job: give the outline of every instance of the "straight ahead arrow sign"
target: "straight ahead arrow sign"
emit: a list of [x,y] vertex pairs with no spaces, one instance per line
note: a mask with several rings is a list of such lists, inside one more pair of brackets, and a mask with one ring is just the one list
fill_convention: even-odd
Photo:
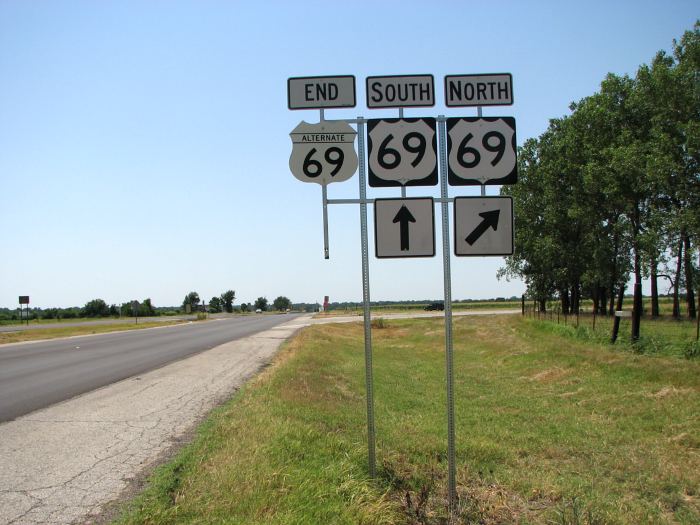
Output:
[[471,246],[486,232],[489,227],[493,228],[494,231],[497,231],[500,212],[500,209],[481,213],[478,215],[483,218],[482,222],[466,237],[465,241]]
[[409,222],[416,223],[415,219],[407,207],[404,204],[399,210],[393,220],[393,223],[400,222],[400,247],[401,251],[410,251],[409,236]]

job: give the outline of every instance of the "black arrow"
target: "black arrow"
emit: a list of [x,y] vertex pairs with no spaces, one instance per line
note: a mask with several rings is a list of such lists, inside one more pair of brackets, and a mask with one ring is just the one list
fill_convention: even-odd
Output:
[[496,210],[480,213],[479,216],[483,218],[483,221],[467,236],[465,240],[471,247],[483,234],[491,226],[495,232],[497,230],[499,218],[500,210]]
[[401,237],[400,242],[401,246],[400,247],[401,251],[409,251],[409,228],[408,226],[409,222],[416,222],[416,220],[404,204],[400,209],[393,220],[394,223],[400,222],[400,235]]

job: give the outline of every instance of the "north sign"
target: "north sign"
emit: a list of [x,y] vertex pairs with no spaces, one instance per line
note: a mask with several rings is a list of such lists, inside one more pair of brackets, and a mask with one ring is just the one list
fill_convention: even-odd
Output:
[[517,180],[517,155],[515,120],[513,117],[462,117],[462,118],[447,118],[448,152],[448,183],[453,186],[472,185],[494,185],[515,184]]
[[414,118],[410,119],[370,119],[367,124],[368,144],[368,182],[371,187],[409,186],[433,186],[438,184],[437,159],[437,145],[436,122],[435,118]]
[[512,76],[509,72],[508,73],[492,74],[451,75],[445,76],[445,106],[450,107],[513,105]]
[[433,257],[435,253],[434,212],[434,202],[432,198],[406,198],[402,199],[375,199],[374,207],[375,215],[375,253],[377,258],[392,258]]
[[356,106],[355,77],[351,75],[344,76],[308,77],[296,77],[288,78],[288,106],[289,110],[336,108],[350,108]]
[[358,168],[358,157],[353,144],[357,133],[348,123],[340,121],[322,121],[317,124],[310,124],[302,121],[290,134],[292,141],[293,147],[289,162],[289,166],[293,175],[302,182],[313,182],[324,185],[334,182],[342,182],[352,177]]
[[434,75],[412,75],[410,76],[375,76],[366,78],[366,87],[367,107],[371,109],[382,108],[425,107],[435,106],[434,85]]
[[497,197],[454,197],[454,224],[455,232],[454,253],[458,256],[498,256],[513,255],[513,206],[511,197]]

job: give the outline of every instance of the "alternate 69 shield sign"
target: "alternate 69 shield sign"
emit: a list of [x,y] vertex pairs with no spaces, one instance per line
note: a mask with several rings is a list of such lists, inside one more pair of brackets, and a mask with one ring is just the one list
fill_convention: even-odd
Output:
[[313,182],[323,185],[333,182],[341,182],[347,180],[353,176],[358,166],[358,158],[354,146],[354,141],[357,133],[347,122],[333,121],[323,121],[317,124],[310,124],[303,121],[290,133],[293,145],[292,153],[289,162],[290,170],[295,177],[303,182]]

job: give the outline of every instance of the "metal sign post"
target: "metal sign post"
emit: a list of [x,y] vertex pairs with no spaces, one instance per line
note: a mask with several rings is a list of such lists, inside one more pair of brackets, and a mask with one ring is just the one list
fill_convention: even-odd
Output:
[[25,307],[22,305],[26,305],[26,323],[28,326],[29,322],[29,315],[28,306],[30,301],[29,300],[29,296],[19,296],[20,312],[20,324],[22,324],[22,313]]
[[442,233],[444,290],[445,345],[446,353],[445,357],[446,371],[447,407],[448,439],[448,502],[450,514],[455,513],[457,502],[456,479],[455,434],[454,399],[454,386],[452,325],[450,247],[448,186],[447,181],[447,161],[446,120],[444,116],[438,118],[440,179],[441,195]]
[[[328,260],[328,204],[360,204],[360,212],[367,416],[368,460],[370,477],[376,477],[376,464],[367,210],[367,204],[374,204],[376,258],[431,257],[435,255],[434,202],[441,203],[444,298],[446,387],[447,391],[447,441],[449,514],[454,517],[457,509],[452,303],[449,204],[454,202],[455,256],[509,255],[513,253],[513,214],[511,198],[485,196],[485,186],[517,183],[517,151],[514,119],[510,117],[482,117],[482,105],[509,105],[513,103],[511,74],[454,75],[445,77],[446,107],[477,107],[478,116],[454,118],[438,117],[404,118],[403,107],[429,107],[435,104],[433,76],[426,75],[366,77],[367,108],[398,108],[399,119],[371,119],[325,120],[324,108],[353,107],[355,102],[354,76],[289,78],[288,85],[288,109],[320,109],[320,124],[300,123],[290,134],[294,146],[289,167],[295,177],[304,182],[314,182],[322,185],[324,236],[324,257]],[[350,179],[357,167],[359,172],[359,199],[328,199],[327,184]],[[373,187],[401,187],[401,199],[367,199],[367,182]],[[439,183],[441,198],[406,197],[406,186],[432,186]],[[481,197],[449,197],[448,186],[480,185]],[[352,147],[356,134],[358,142],[357,156]],[[357,124],[357,132],[351,129],[349,124]]]
[[364,130],[365,124],[363,117],[358,117],[358,144],[360,211],[363,295],[364,334],[365,346],[365,365],[368,437],[368,454],[369,472],[371,479],[376,477],[375,427],[374,416],[373,379],[370,299],[369,278],[367,208],[366,187]]

